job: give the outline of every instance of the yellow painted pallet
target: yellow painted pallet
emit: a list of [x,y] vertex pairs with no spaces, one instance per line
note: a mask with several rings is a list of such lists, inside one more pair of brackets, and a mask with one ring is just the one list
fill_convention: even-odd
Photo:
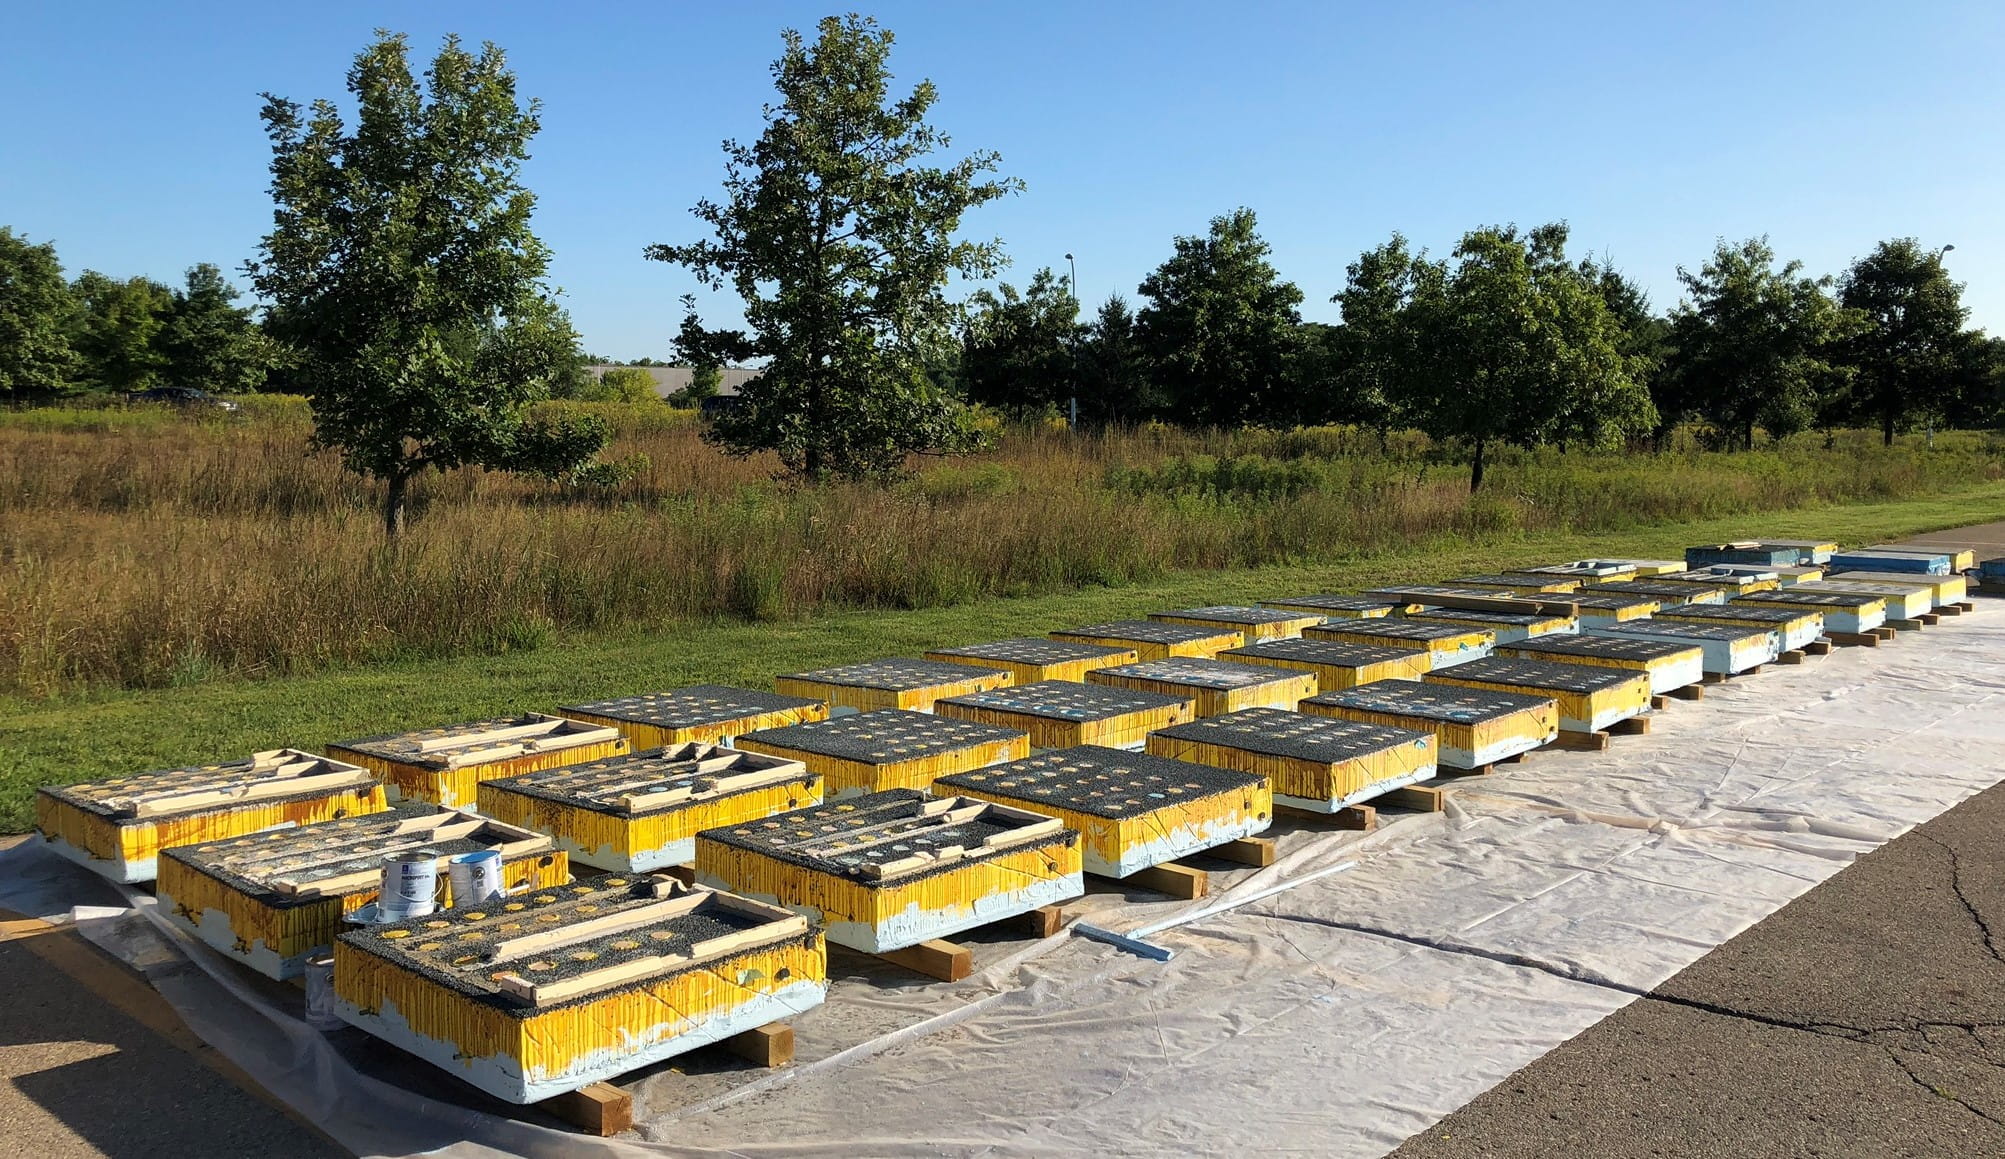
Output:
[[1304,628],[1325,622],[1326,615],[1263,607],[1231,606],[1209,606],[1150,613],[1149,620],[1199,627],[1240,631],[1245,641],[1251,642],[1299,637]]
[[1304,638],[1258,643],[1220,653],[1219,659],[1238,663],[1295,669],[1315,674],[1319,690],[1336,690],[1389,679],[1416,680],[1431,668],[1432,652],[1323,639]]
[[138,773],[91,782],[41,788],[36,795],[36,828],[51,849],[117,882],[128,883],[154,880],[159,852],[178,846],[221,839],[276,827],[379,812],[386,808],[385,791],[368,768],[291,749],[277,749],[228,762]]
[[1027,756],[1030,738],[1022,731],[907,710],[885,709],[753,733],[739,738],[736,748],[797,761],[825,779],[825,795],[831,799],[897,788],[927,789],[936,777]]
[[1885,601],[1888,618],[1914,619],[1931,611],[1935,603],[1933,590],[1929,585],[1916,583],[1890,583],[1844,580],[1829,580],[1801,586],[1806,591],[1854,593],[1879,597]]
[[1055,818],[960,796],[935,798],[917,790],[899,789],[838,801],[744,825],[706,831],[698,836],[696,870],[699,882],[782,905],[823,925],[830,941],[869,953],[884,953],[981,926],[1078,896],[1083,892],[1080,834]]
[[628,755],[486,782],[479,786],[480,810],[488,816],[550,834],[573,859],[602,870],[635,874],[692,862],[696,835],[702,829],[745,822],[823,802],[823,780],[799,761],[696,742],[647,749]]
[[1025,732],[1036,749],[1062,749],[1091,744],[1120,748],[1139,747],[1152,730],[1193,719],[1196,713],[1195,700],[1184,696],[1061,681],[1046,681],[942,700],[934,706],[940,716]]
[[1054,639],[1134,649],[1141,661],[1183,657],[1208,658],[1227,648],[1241,646],[1245,640],[1244,633],[1237,630],[1143,620],[1123,620],[1052,632],[1048,635]]
[[1008,671],[997,668],[981,668],[946,661],[891,658],[787,675],[775,679],[775,689],[781,693],[824,700],[835,708],[862,711],[887,708],[929,711],[937,699],[1007,686],[1014,680]]
[[1334,621],[1305,631],[1304,638],[1378,646],[1427,653],[1430,670],[1489,655],[1497,641],[1497,633],[1492,629],[1464,624],[1459,625],[1398,618],[1394,619],[1348,622]]
[[559,712],[568,718],[617,728],[638,750],[690,743],[728,744],[733,738],[748,732],[823,719],[830,714],[823,700],[714,685],[698,685],[670,691],[629,696],[559,708]]
[[1470,587],[1493,588],[1525,594],[1556,594],[1570,592],[1594,577],[1585,577],[1578,575],[1556,574],[1498,573],[1454,578],[1444,582],[1448,586],[1466,588]]
[[171,849],[161,860],[156,896],[167,920],[244,965],[277,980],[303,975],[307,959],[328,949],[346,924],[345,918],[379,899],[382,862],[394,855],[435,851],[441,905],[455,903],[445,862],[451,856],[490,849],[501,856],[504,885],[511,890],[560,886],[569,880],[569,863],[550,837],[496,821],[425,804],[408,804],[381,813],[315,823]]
[[1667,693],[1703,682],[1705,650],[1695,644],[1680,644],[1667,641],[1598,635],[1578,635],[1540,638],[1497,649],[1496,656],[1611,667],[1644,673],[1650,680],[1652,694]]
[[631,745],[614,727],[587,723],[539,713],[519,715],[338,742],[326,746],[330,756],[366,767],[386,782],[392,800],[411,799],[454,807],[475,808],[478,784],[484,780],[630,753]]
[[1830,576],[1832,581],[1893,585],[1909,585],[1925,587],[1929,592],[1935,607],[1963,602],[1968,598],[1968,579],[1962,574],[1938,576],[1909,573],[1846,571]]
[[1402,682],[1383,682],[1322,694],[1302,701],[1301,711],[1311,715],[1431,733],[1436,737],[1436,761],[1445,768],[1477,769],[1549,743],[1558,735],[1558,706],[1551,696],[1534,696],[1494,690]]
[[1663,609],[1689,603],[1720,604],[1725,603],[1725,592],[1717,589],[1705,590],[1690,584],[1663,584],[1652,578],[1620,581],[1606,584],[1585,584],[1577,591],[1580,596],[1605,594],[1657,600]]
[[1397,605],[1393,602],[1364,596],[1327,593],[1259,601],[1261,606],[1287,611],[1299,611],[1331,619],[1382,618],[1392,614]]
[[1492,657],[1423,677],[1424,682],[1553,698],[1559,707],[1561,728],[1576,731],[1597,731],[1650,710],[1651,682],[1646,673],[1602,666],[1502,657]]
[[1717,593],[1722,599],[1729,599],[1736,595],[1775,589],[1781,586],[1780,578],[1772,572],[1748,575],[1705,569],[1697,569],[1684,572],[1660,575],[1649,581],[1655,584],[1680,588],[1688,591]]
[[1174,658],[1098,670],[1088,675],[1089,682],[1119,688],[1154,692],[1193,700],[1199,717],[1219,715],[1244,708],[1263,706],[1292,708],[1300,699],[1318,692],[1317,678],[1313,672],[1200,658]]
[[1135,662],[1139,658],[1135,649],[1033,637],[1024,637],[960,647],[930,650],[923,655],[930,660],[1003,670],[1011,674],[1015,685],[1027,685],[1047,681],[1083,681],[1086,673],[1097,668]]
[[1579,631],[1578,617],[1474,611],[1449,608],[1423,607],[1406,612],[1409,619],[1450,625],[1488,628],[1496,634],[1496,643],[1503,644],[1558,634],[1570,634]]
[[1158,731],[1148,738],[1150,754],[1233,770],[1265,777],[1276,803],[1313,812],[1332,813],[1401,787],[1432,778],[1437,769],[1435,740],[1432,731],[1374,725],[1279,709],[1256,708]]
[[935,791],[988,801],[1059,819],[1080,833],[1084,872],[1118,879],[1259,833],[1271,825],[1273,797],[1265,776],[1152,755],[1084,744],[941,779]]
[[501,1099],[520,1104],[550,1098],[810,1009],[826,997],[827,959],[822,934],[800,916],[768,904],[659,878],[614,876],[525,894],[473,911],[459,909],[344,934],[336,941],[333,980],[336,1011],[343,1019]]

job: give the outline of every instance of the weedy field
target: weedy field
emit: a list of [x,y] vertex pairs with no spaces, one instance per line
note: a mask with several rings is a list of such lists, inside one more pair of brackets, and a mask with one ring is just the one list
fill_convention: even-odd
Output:
[[[612,453],[638,468],[624,484],[591,490],[468,470],[423,481],[411,530],[393,550],[383,546],[372,487],[313,449],[301,400],[265,397],[237,417],[190,417],[158,409],[0,412],[0,696],[22,702],[114,689],[186,687],[212,680],[289,676],[362,664],[532,651],[557,642],[720,621],[792,622],[846,609],[923,609],[1163,581],[1184,572],[1385,562],[1385,573],[1445,574],[1419,564],[1433,556],[1499,560],[1539,541],[1605,551],[1594,537],[1713,520],[1722,534],[1781,526],[1731,518],[1876,503],[1915,526],[1957,521],[1923,512],[1998,495],[2005,462],[1989,437],[1959,432],[1882,448],[1870,432],[1804,435],[1760,452],[1725,454],[1686,448],[1660,455],[1521,453],[1502,456],[1481,494],[1469,495],[1464,470],[1421,437],[1329,428],[1292,432],[1189,433],[1162,427],[1078,437],[1048,428],[998,428],[993,450],[971,458],[927,460],[899,483],[792,487],[775,481],[772,459],[733,459],[703,444],[690,414],[652,405],[599,407],[621,430]],[[1647,539],[1680,547],[1697,529]],[[1839,533],[1828,516],[1809,530]]]

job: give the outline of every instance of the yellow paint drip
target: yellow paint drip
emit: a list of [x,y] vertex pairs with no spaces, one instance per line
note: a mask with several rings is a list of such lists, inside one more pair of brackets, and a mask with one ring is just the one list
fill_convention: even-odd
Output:
[[532,753],[501,760],[446,769],[393,760],[333,744],[326,746],[327,756],[364,766],[395,787],[404,799],[425,801],[452,807],[477,808],[478,788],[481,782],[564,766],[628,755],[633,749],[629,741],[623,737],[614,740],[540,753]]
[[1049,749],[1065,748],[1089,744],[1120,748],[1139,743],[1153,730],[1188,722],[1196,716],[1191,700],[1178,704],[1133,711],[1097,720],[1066,720],[983,705],[947,703],[938,706],[939,714],[944,717],[1018,730],[1028,734],[1030,747]]
[[915,688],[895,689],[865,687],[785,675],[774,680],[775,691],[782,694],[822,700],[835,707],[853,708],[860,712],[891,708],[918,711],[930,710],[936,700],[1009,686],[1014,678],[1006,669],[984,673],[975,672],[971,667],[970,676]]
[[[1326,762],[1259,752],[1228,746],[1156,735],[1148,738],[1147,753],[1266,777],[1272,794],[1317,801],[1333,801],[1352,797],[1374,785],[1405,780],[1422,767],[1433,763],[1433,747],[1417,741],[1396,745],[1351,759]],[[1408,726],[1427,733],[1435,730]]]
[[550,1008],[518,1006],[506,1000],[470,997],[345,941],[335,944],[334,988],[337,995],[369,1015],[393,1009],[418,1035],[453,1044],[465,1064],[504,1057],[517,1062],[527,1076],[560,1076],[595,1055],[631,1053],[639,1046],[634,1036],[667,1023],[670,1038],[680,1026],[725,1015],[790,982],[826,980],[826,947],[819,930],[801,938],[766,946]]
[[1366,684],[1395,679],[1416,680],[1431,669],[1433,653],[1423,650],[1408,652],[1397,658],[1354,665],[1323,664],[1299,659],[1246,655],[1235,652],[1223,654],[1220,658],[1240,663],[1292,669],[1311,673],[1316,676],[1318,689],[1322,691],[1344,690]]
[[1132,851],[1167,839],[1179,830],[1198,830],[1207,825],[1243,831],[1246,820],[1266,821],[1273,815],[1272,787],[1262,784],[1174,803],[1130,817],[1112,818],[1071,808],[1057,802],[1015,797],[986,788],[955,785],[954,794],[1059,817],[1068,826],[1081,832],[1081,849],[1108,864],[1121,864]]
[[1244,645],[1245,639],[1243,632],[1232,630],[1220,632],[1215,635],[1167,644],[1115,636],[1099,636],[1068,631],[1050,633],[1054,638],[1117,647],[1134,649],[1140,660],[1157,660],[1182,657],[1213,659],[1219,651]]
[[824,793],[829,797],[907,787],[929,792],[936,777],[1029,756],[1030,741],[1025,735],[981,743],[939,754],[900,761],[875,764],[823,755],[744,736],[733,746],[740,750],[801,761],[810,771],[821,775],[825,780]]
[[[269,904],[177,858],[162,858],[159,869],[158,892],[173,899],[178,916],[198,927],[218,913],[224,915],[237,943],[247,950],[259,942],[281,958],[291,958],[331,945],[343,930],[343,917],[378,899],[380,891],[375,884],[354,892],[283,906]],[[566,853],[545,851],[503,859],[503,878],[509,889],[551,887],[569,882],[570,870]],[[439,873],[445,905],[453,904],[449,876]]]
[[724,882],[732,892],[776,899],[783,906],[819,910],[824,923],[849,922],[876,929],[910,909],[925,912],[973,913],[979,900],[1020,890],[1035,882],[1059,879],[1082,871],[1081,845],[1067,838],[965,862],[952,869],[924,874],[903,883],[895,879],[876,886],[698,836],[695,871],[702,880]]
[[1144,676],[1133,676],[1111,671],[1096,672],[1091,682],[1110,686],[1177,696],[1195,700],[1199,717],[1217,716],[1253,707],[1272,707],[1293,710],[1301,699],[1318,694],[1318,678],[1313,672],[1280,670],[1280,678],[1254,685],[1232,688],[1207,687],[1199,683]]
[[44,793],[36,796],[37,830],[87,852],[95,859],[128,863],[154,859],[162,849],[244,835],[286,824],[302,824],[381,812],[387,809],[385,790],[374,784],[365,789],[340,790],[325,795],[231,807],[153,820],[118,822]]
[[618,728],[636,750],[695,742],[718,744],[748,732],[828,719],[828,705],[817,703],[784,709],[756,713],[733,719],[683,727],[671,727],[626,720],[568,709],[564,710],[566,718]]
[[1623,717],[1632,716],[1647,710],[1650,700],[1650,680],[1643,674],[1606,688],[1584,691],[1561,689],[1491,680],[1481,680],[1458,677],[1455,667],[1428,675],[1427,682],[1492,691],[1501,691],[1552,699],[1558,703],[1560,717],[1583,721],[1594,720],[1609,712],[1619,713]]
[[1101,668],[1136,662],[1139,657],[1132,651],[1104,656],[1047,663],[982,658],[941,652],[927,652],[923,654],[926,659],[1002,670],[1011,673],[1015,687],[1045,681],[1084,682],[1087,673]]
[[1558,726],[1559,710],[1546,693],[1539,693],[1549,701],[1536,707],[1522,709],[1491,719],[1472,723],[1443,721],[1420,716],[1307,702],[1300,707],[1304,713],[1351,721],[1404,728],[1434,734],[1442,745],[1470,752],[1476,752],[1507,741],[1535,740],[1540,745],[1550,740]]
[[634,816],[588,809],[576,804],[519,792],[504,784],[491,782],[479,786],[479,811],[497,820],[547,834],[587,851],[609,850],[626,859],[663,849],[675,841],[689,839],[702,829],[738,824],[821,803],[824,795],[820,776],[810,775],[696,802],[685,807]]

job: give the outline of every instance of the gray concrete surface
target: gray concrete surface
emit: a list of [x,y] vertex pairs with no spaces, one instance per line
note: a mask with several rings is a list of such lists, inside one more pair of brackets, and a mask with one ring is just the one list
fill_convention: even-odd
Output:
[[1396,1151],[1398,1159],[1572,1155],[1600,1159],[1630,1157],[1913,1156],[1917,1159],[1994,1158],[2005,1154],[2005,886],[2005,786],[2001,784],[1876,851],[1689,967],[1661,987],[1533,1063]]
[[44,1159],[160,1159],[185,1156],[206,1159],[316,1159],[346,1155],[316,1131],[250,1092],[249,1081],[186,1030],[146,982],[70,931],[7,920],[0,931],[0,1138],[9,1153]]

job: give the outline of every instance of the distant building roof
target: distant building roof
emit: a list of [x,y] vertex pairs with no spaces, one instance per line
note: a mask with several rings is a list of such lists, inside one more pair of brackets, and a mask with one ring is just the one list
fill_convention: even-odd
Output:
[[[689,386],[693,377],[693,369],[684,367],[648,366],[631,368],[645,371],[653,378],[655,393],[664,398]],[[720,369],[721,377],[718,390],[719,397],[736,396],[744,384],[763,373],[759,368],[724,367]],[[585,368],[596,382],[608,370],[617,368],[611,365],[593,365]]]

